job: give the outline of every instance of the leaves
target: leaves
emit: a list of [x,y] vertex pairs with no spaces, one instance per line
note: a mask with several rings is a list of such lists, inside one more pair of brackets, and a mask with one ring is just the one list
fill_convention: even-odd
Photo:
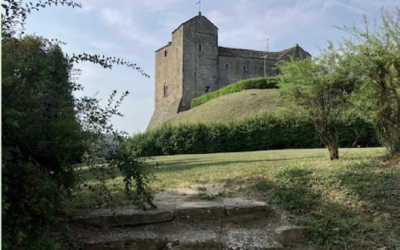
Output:
[[383,143],[388,149],[389,155],[394,156],[400,154],[400,96],[398,90],[400,86],[400,80],[398,76],[400,71],[400,9],[398,8],[391,12],[381,8],[381,19],[379,23],[370,24],[366,15],[364,17],[364,29],[359,28],[354,25],[350,27],[345,26],[340,28],[351,35],[354,39],[343,39],[341,46],[341,52],[352,59],[351,63],[353,74],[361,79],[357,84],[357,90],[353,96],[353,102],[364,116],[378,123],[381,127]]
[[24,25],[26,20],[27,14],[31,13],[32,10],[38,11],[41,9],[52,5],[52,3],[56,5],[58,4],[74,8],[76,7],[80,8],[83,6],[79,3],[76,3],[71,0],[70,1],[66,0],[48,0],[44,1],[40,0],[38,3],[34,4],[31,2],[25,3],[24,7],[22,0],[8,0],[7,3],[9,4],[2,4],[3,11],[1,16],[2,24],[2,34],[14,35],[18,26],[20,26],[21,33],[16,35],[24,35]]
[[338,121],[347,115],[350,105],[348,99],[354,90],[354,86],[358,79],[353,76],[351,69],[348,65],[349,58],[342,56],[332,45],[323,51],[320,56],[303,60],[295,60],[293,59],[289,62],[284,62],[280,63],[279,68],[282,72],[280,85],[281,90],[281,94],[292,99],[295,103],[305,111],[304,114],[312,121],[321,141],[329,150],[331,159],[339,159],[338,150],[339,142]]
[[104,68],[112,69],[113,64],[122,65],[126,66],[135,70],[142,74],[144,76],[149,78],[150,76],[147,74],[139,67],[135,64],[124,60],[120,58],[112,57],[106,57],[103,55],[92,55],[85,53],[81,53],[83,54],[73,54],[71,58],[69,58],[70,63],[78,63],[81,61],[87,61],[96,64],[98,64]]

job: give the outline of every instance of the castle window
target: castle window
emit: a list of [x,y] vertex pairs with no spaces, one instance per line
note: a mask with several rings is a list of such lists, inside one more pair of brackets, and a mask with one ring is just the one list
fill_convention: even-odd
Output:
[[227,64],[225,64],[225,68],[229,68],[229,65]]
[[263,67],[260,67],[260,71],[264,70],[263,69]]
[[246,66],[243,66],[243,71],[246,71],[247,70]]
[[164,97],[167,97],[168,95],[168,86],[164,85]]
[[202,47],[199,43],[199,51],[201,52],[202,51]]
[[165,50],[165,57],[167,57],[167,50]]
[[206,86],[206,92],[205,90],[206,93],[210,92],[210,86]]

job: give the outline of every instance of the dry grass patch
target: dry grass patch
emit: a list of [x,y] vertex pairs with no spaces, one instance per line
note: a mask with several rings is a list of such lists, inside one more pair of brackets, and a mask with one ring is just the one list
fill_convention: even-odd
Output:
[[167,124],[176,125],[184,123],[214,123],[218,122],[223,123],[228,123],[232,121],[238,121],[252,116],[261,115],[274,112],[277,108],[286,106],[285,101],[280,99],[278,96],[278,89],[250,89],[235,93],[234,93],[211,100],[204,104],[184,112],[183,111],[165,123]]

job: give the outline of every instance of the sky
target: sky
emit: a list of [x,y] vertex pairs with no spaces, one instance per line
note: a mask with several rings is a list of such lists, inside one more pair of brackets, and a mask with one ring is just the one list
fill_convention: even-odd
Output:
[[[81,75],[77,75],[77,81],[85,87],[84,92],[74,93],[78,96],[96,96],[105,105],[110,94],[116,89],[119,93],[130,91],[129,95],[119,109],[125,116],[111,119],[115,128],[129,133],[130,135],[145,131],[154,111],[155,51],[164,46],[171,40],[171,33],[182,23],[197,15],[199,10],[198,0],[75,0],[84,6],[80,9],[56,6],[48,7],[28,15],[25,32],[50,39],[57,39],[67,43],[61,47],[66,54],[88,53],[119,57],[136,64],[144,70],[151,78],[146,78],[136,71],[123,66],[115,65],[111,71],[90,63],[75,64],[73,68],[81,70]],[[298,44],[312,55],[318,55],[320,50],[328,45],[328,40],[336,42],[348,35],[336,27],[345,25],[363,27],[363,13],[371,20],[380,18],[380,8],[384,6],[387,10],[393,10],[400,5],[400,0],[201,0],[201,13],[219,28],[219,46],[260,50],[280,51]]]

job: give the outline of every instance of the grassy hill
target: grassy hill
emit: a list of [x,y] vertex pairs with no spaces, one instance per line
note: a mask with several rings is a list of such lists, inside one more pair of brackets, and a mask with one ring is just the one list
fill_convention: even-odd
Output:
[[280,98],[277,89],[250,89],[235,93],[234,93],[210,100],[206,103],[179,114],[166,122],[167,124],[176,125],[183,123],[211,123],[216,122],[227,123],[231,121],[243,120],[244,118],[252,116],[261,115],[266,112],[270,113],[275,111],[277,108],[284,107],[286,101]]

